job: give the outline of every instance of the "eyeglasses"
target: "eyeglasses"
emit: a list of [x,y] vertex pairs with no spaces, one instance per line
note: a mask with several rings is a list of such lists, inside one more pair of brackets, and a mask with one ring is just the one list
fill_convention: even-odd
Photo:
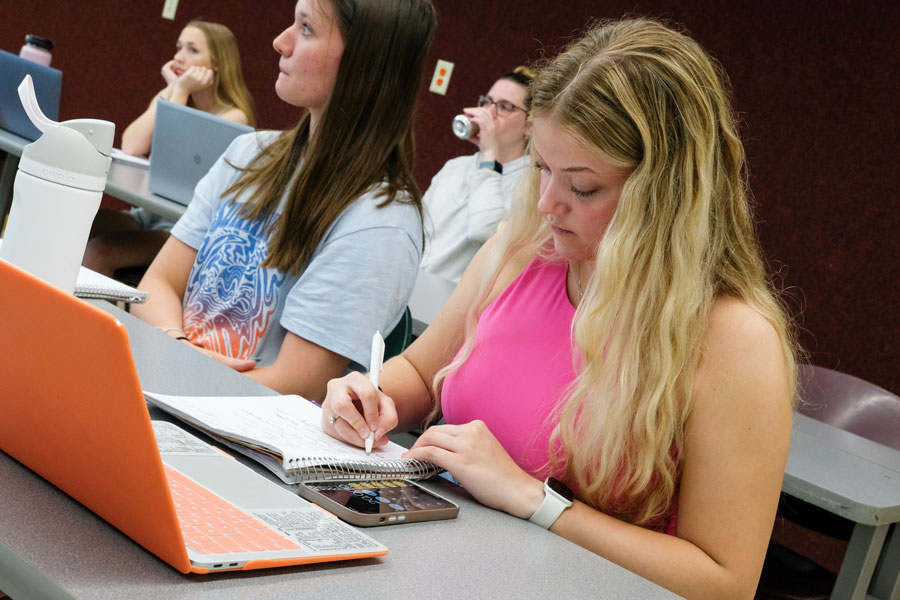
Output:
[[501,100],[495,101],[490,96],[482,95],[479,97],[477,105],[480,107],[486,108],[492,105],[495,105],[499,114],[505,116],[512,114],[516,109],[527,113],[526,109],[515,105],[507,100]]

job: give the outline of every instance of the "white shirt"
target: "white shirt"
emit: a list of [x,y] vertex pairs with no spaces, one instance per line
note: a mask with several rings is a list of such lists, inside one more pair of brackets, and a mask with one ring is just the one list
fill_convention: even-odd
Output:
[[426,237],[425,252],[420,268],[457,282],[480,247],[497,229],[500,222],[505,218],[516,190],[526,172],[528,157],[524,156],[504,164],[502,175],[489,168],[478,168],[481,157],[477,154],[459,157],[449,160],[434,177],[423,198]]

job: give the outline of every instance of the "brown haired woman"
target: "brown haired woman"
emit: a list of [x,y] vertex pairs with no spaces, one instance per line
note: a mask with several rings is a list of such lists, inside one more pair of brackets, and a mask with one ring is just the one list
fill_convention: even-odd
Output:
[[375,0],[333,1],[298,0],[293,23],[273,41],[280,58],[276,92],[283,101],[306,110],[299,124],[291,131],[254,133],[239,137],[199,183],[193,201],[139,285],[150,293],[150,300],[132,311],[143,319],[276,390],[321,400],[327,380],[368,362],[372,336],[376,330],[389,331],[400,321],[415,280],[422,246],[421,201],[412,175],[413,153],[412,115],[426,56],[435,25],[434,8],[428,0]]
[[[139,156],[150,153],[156,114],[157,99],[161,99],[195,108],[233,122],[255,126],[252,99],[243,77],[239,52],[235,37],[229,28],[221,24],[196,20],[188,23],[179,35],[174,57],[164,64],[161,72],[167,86],[155,95],[145,111],[126,128],[122,136],[122,150],[128,154]],[[165,242],[173,225],[171,221],[137,206],[130,211],[102,210],[95,219],[83,263],[87,267],[111,277],[121,268],[144,266],[149,264]]]

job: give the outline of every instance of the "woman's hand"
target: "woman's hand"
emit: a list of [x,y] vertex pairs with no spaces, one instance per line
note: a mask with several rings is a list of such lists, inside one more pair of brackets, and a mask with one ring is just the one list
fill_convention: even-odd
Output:
[[174,70],[174,60],[170,60],[164,64],[161,70],[161,74],[166,83],[167,87],[171,87],[175,82],[178,78],[178,76]]
[[179,76],[175,74],[175,60],[171,60],[163,65],[162,72],[163,79],[167,80],[166,81],[166,87],[172,87],[175,83]]
[[496,136],[496,131],[493,111],[491,109],[482,107],[472,107],[462,109],[473,123],[477,124],[478,128],[478,134],[473,141],[477,140],[478,147],[483,159],[489,161],[496,160],[499,152],[498,142]]
[[379,446],[387,443],[386,433],[396,427],[398,423],[397,413],[393,400],[375,387],[365,375],[354,371],[346,376],[328,381],[326,397],[322,403],[322,429],[334,437],[357,446],[363,447],[370,431],[375,431],[375,445]]
[[173,85],[178,88],[186,94],[189,95],[207,88],[214,84],[215,76],[215,72],[209,68],[195,65],[190,67],[179,76]]
[[429,461],[446,469],[481,503],[521,518],[529,518],[544,500],[543,484],[520,468],[512,459],[483,421],[477,420],[463,425],[437,425],[426,430],[404,457]]
[[187,340],[184,340],[188,343],[195,349],[240,372],[248,371],[255,368],[257,364],[255,360],[234,358],[225,355],[191,343]]

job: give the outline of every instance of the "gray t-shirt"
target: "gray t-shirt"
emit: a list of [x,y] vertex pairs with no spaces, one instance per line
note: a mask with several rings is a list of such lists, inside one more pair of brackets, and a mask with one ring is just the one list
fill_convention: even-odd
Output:
[[220,196],[241,173],[227,163],[244,167],[279,132],[255,132],[239,136],[197,185],[191,204],[171,232],[178,239],[199,251],[187,283],[183,305],[185,331],[192,341],[229,356],[245,358],[258,357],[261,365],[271,364],[278,355],[286,330],[349,359],[353,368],[365,368],[369,360],[372,336],[377,329],[386,335],[398,324],[411,294],[421,258],[422,225],[417,211],[413,205],[395,202],[381,209],[376,206],[385,199],[368,192],[349,205],[329,228],[306,266],[295,276],[276,269],[259,267],[268,254],[269,226],[278,214],[247,221],[237,213],[243,198],[234,203]]

